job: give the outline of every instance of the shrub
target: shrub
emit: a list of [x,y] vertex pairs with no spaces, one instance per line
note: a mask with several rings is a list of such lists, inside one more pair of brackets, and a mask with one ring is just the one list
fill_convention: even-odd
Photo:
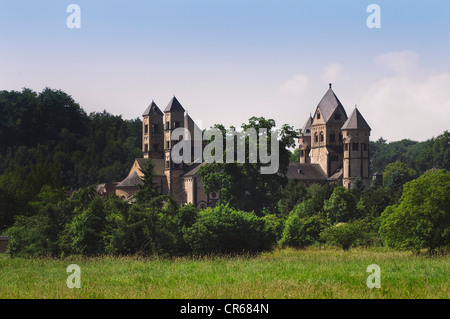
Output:
[[184,238],[191,248],[194,254],[209,254],[224,253],[229,254],[249,252],[260,252],[271,248],[273,241],[273,236],[270,232],[267,222],[264,218],[257,216],[253,213],[235,210],[226,205],[221,205],[214,208],[208,208],[202,211],[197,221],[190,227],[185,229]]
[[279,245],[284,246],[288,246],[303,247],[311,245],[318,241],[320,238],[320,234],[325,227],[326,221],[321,218],[317,215],[312,216],[308,217],[301,217],[293,211],[290,215],[285,224],[282,237],[280,241],[279,240]]
[[400,249],[409,249],[416,251],[426,248],[431,251],[449,244],[450,242],[450,172],[443,170],[427,172],[418,178],[405,184],[403,189],[403,193],[398,203],[385,209],[381,216],[380,234],[388,246]]
[[354,245],[362,244],[369,240],[369,227],[364,221],[358,220],[353,222],[345,223],[339,223],[326,229],[322,232],[321,237],[329,244],[340,246],[344,250],[348,250]]

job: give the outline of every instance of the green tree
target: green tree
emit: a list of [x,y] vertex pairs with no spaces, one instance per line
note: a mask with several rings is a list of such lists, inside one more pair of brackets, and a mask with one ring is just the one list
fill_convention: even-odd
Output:
[[314,214],[311,200],[306,200],[295,207],[293,211],[289,215],[286,221],[281,240],[279,241],[279,245],[284,246],[290,246],[303,247],[311,245],[320,240],[320,234],[325,228],[327,224],[326,220],[318,214]]
[[[245,138],[246,151],[245,158],[245,163],[226,163],[226,156],[227,152],[226,143],[227,136],[231,134],[232,128],[228,131],[221,125],[215,125],[215,128],[221,130],[224,140],[223,163],[215,163],[200,167],[199,171],[206,193],[220,193],[220,204],[227,204],[239,210],[249,211],[253,211],[259,215],[261,215],[264,208],[271,210],[276,208],[276,204],[280,198],[280,188],[287,183],[286,173],[289,162],[290,151],[287,149],[295,145],[295,139],[298,134],[293,128],[284,124],[279,132],[279,174],[261,174],[261,167],[266,164],[261,163],[259,156],[257,163],[250,163],[249,158],[250,157],[249,138]],[[262,117],[251,117],[248,123],[244,123],[241,127],[244,131],[248,129],[254,129],[258,132],[259,129],[267,129],[267,139],[268,153],[272,154],[271,145],[271,132],[275,132],[275,121],[271,119],[266,119]],[[261,135],[258,140],[257,151],[259,150],[261,139]]]
[[326,214],[328,221],[333,224],[350,221],[359,218],[356,203],[357,205],[354,195],[350,192],[343,186],[339,186],[334,188],[333,192],[329,199],[325,200],[323,209]]
[[394,190],[401,190],[402,186],[407,182],[415,178],[417,175],[416,171],[412,169],[405,164],[397,160],[396,162],[388,164],[385,169],[383,173],[383,184],[388,187]]
[[443,170],[432,170],[424,174],[418,178],[405,184],[403,193],[398,203],[387,207],[381,215],[381,221],[380,234],[385,240],[387,245],[393,247],[401,249],[409,249],[415,251],[425,248],[431,251],[450,243],[450,172]]
[[149,157],[145,166],[142,171],[143,175],[141,178],[142,183],[139,187],[138,192],[134,195],[137,203],[142,204],[148,203],[158,195],[158,191],[156,183],[153,182],[154,173],[153,172],[154,166]]
[[328,228],[324,230],[321,234],[321,238],[329,244],[340,246],[344,250],[349,250],[352,246],[360,244],[364,244],[368,241],[370,234],[368,225],[364,221],[356,220],[351,222],[345,223],[339,223]]

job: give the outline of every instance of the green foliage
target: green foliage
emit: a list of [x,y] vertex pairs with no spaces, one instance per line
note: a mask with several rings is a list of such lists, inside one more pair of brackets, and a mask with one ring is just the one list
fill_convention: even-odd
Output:
[[384,186],[391,188],[393,190],[401,190],[404,184],[409,181],[417,177],[416,171],[410,168],[405,164],[397,160],[396,162],[386,165],[385,171],[383,173],[383,182]]
[[249,252],[258,252],[268,250],[271,248],[274,239],[264,218],[258,217],[255,214],[233,209],[227,205],[221,205],[214,208],[209,208],[202,211],[197,221],[189,228],[185,232],[184,238],[191,248],[193,253],[198,255],[220,253],[231,254]]
[[[289,163],[290,152],[288,148],[293,147],[298,133],[291,127],[284,124],[279,132],[279,172],[282,174],[261,174],[260,170],[263,165],[258,157],[258,163],[250,163],[249,158],[249,138],[245,139],[246,150],[245,163],[226,163],[226,157],[227,151],[226,144],[227,134],[232,133],[226,131],[222,124],[213,126],[223,132],[224,142],[223,163],[216,163],[202,166],[199,171],[205,190],[208,194],[215,193],[220,193],[219,204],[228,204],[235,209],[247,211],[254,211],[258,216],[262,214],[263,209],[275,210],[277,202],[281,199],[280,188],[288,182],[285,176]],[[268,153],[272,153],[271,146],[271,132],[275,132],[275,121],[272,119],[266,119],[262,117],[251,117],[247,123],[242,124],[242,130],[253,129],[267,129],[267,139]],[[259,149],[260,139],[258,139],[257,149]],[[235,131],[232,127],[230,131]]]
[[403,193],[398,203],[387,207],[381,215],[381,221],[380,234],[385,240],[387,245],[393,247],[401,249],[409,249],[415,251],[425,248],[432,250],[450,244],[450,172],[443,170],[433,170],[424,174],[418,178],[405,184]]
[[445,169],[450,170],[450,133],[446,131],[441,135],[423,142],[417,142],[406,139],[389,143],[381,138],[378,141],[370,143],[371,171],[374,172],[378,171],[383,172],[387,164],[399,161],[403,162],[409,167],[415,170],[418,174],[422,174],[427,170],[433,168]]
[[300,152],[299,148],[296,148],[290,155],[289,159],[290,163],[299,163],[300,159]]
[[153,169],[154,167],[151,161],[151,158],[148,158],[146,165],[142,170],[143,176],[141,179],[142,181],[142,185],[139,185],[139,191],[134,195],[137,203],[144,204],[149,202],[158,195],[157,185],[153,181]]
[[312,211],[312,204],[311,200],[307,200],[296,206],[294,210],[290,214],[286,221],[281,240],[279,241],[279,245],[284,246],[290,246],[303,247],[311,245],[320,240],[320,234],[325,228],[327,224],[325,219]]
[[306,198],[307,192],[307,188],[301,181],[293,179],[289,179],[285,187],[282,188],[281,194],[281,198],[278,203],[278,210],[282,216],[287,217],[289,213],[292,209]]
[[345,223],[339,223],[328,228],[324,230],[321,234],[321,238],[326,241],[326,243],[339,246],[344,250],[349,250],[352,246],[365,244],[369,239],[370,234],[369,231],[369,227],[364,221],[360,220],[356,220],[351,222]]
[[14,174],[24,176],[21,180],[22,188],[26,190],[29,196],[35,196],[43,185],[47,184],[53,187],[59,187],[63,185],[75,187],[85,187],[89,185],[102,182],[117,181],[123,179],[135,157],[139,157],[141,153],[140,149],[142,129],[142,122],[138,119],[130,121],[125,121],[119,116],[114,116],[106,112],[87,115],[71,97],[62,91],[47,88],[38,94],[28,89],[18,92],[0,91],[0,106],[2,110],[0,117],[0,173],[8,171]]
[[353,194],[346,189],[344,186],[339,186],[334,188],[333,192],[329,199],[324,201],[323,209],[326,214],[328,219],[332,224],[346,222],[356,219],[359,217],[356,200]]

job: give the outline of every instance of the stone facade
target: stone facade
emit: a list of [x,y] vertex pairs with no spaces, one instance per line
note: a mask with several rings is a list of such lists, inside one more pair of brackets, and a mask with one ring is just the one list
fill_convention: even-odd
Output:
[[[370,128],[356,106],[349,118],[342,104],[333,91],[330,84],[329,89],[319,103],[313,115],[310,115],[302,129],[302,133],[299,137],[299,146],[300,156],[298,164],[290,164],[289,178],[299,179],[308,184],[312,183],[341,182],[347,188],[351,188],[355,179],[359,176],[368,188],[369,184],[369,166],[370,162],[369,153],[369,144]],[[318,172],[319,166],[322,173]]]
[[[141,183],[142,170],[150,158],[154,167],[154,174],[153,181],[158,187],[160,194],[171,194],[175,200],[181,204],[186,204],[190,203],[200,208],[204,208],[217,205],[219,194],[206,195],[201,178],[198,174],[199,167],[207,164],[195,158],[198,150],[193,149],[197,145],[203,145],[200,154],[205,146],[202,136],[202,132],[188,114],[178,100],[174,96],[163,113],[153,101],[145,111],[143,115],[143,123],[142,146],[143,157],[136,159],[126,178],[116,185],[115,191],[117,195],[127,200],[133,200],[134,193],[138,190]],[[358,176],[369,186],[369,144],[370,128],[356,107],[349,118],[343,106],[331,88],[331,83],[330,88],[319,103],[314,113],[310,115],[302,129],[302,133],[299,137],[299,163],[289,164],[287,178],[302,180],[305,184],[317,183],[338,182],[349,188]],[[171,140],[173,130],[177,128],[187,128],[191,139],[191,163],[173,163],[171,156],[171,152],[178,140]],[[203,141],[199,144],[195,142],[199,139]]]

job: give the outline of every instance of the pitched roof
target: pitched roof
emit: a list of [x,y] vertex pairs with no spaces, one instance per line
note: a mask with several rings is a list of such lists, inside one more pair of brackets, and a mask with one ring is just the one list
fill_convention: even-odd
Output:
[[152,100],[151,104],[148,106],[143,115],[144,116],[152,115],[153,114],[162,115],[160,116],[164,115],[163,113],[156,104],[153,100]]
[[183,111],[184,113],[185,110],[180,103],[176,98],[175,96],[174,96],[165,109],[164,112],[170,112]]
[[362,129],[371,130],[371,129],[357,108],[355,107],[354,111],[352,113],[345,123],[344,124],[341,129],[343,130],[346,129]]
[[140,185],[144,184],[143,183],[136,170],[133,173],[128,176],[121,182],[116,186],[116,188],[127,187],[132,187]]
[[347,116],[345,110],[343,106],[331,88],[331,84],[330,83],[330,87],[321,100],[318,105],[316,110],[319,109],[325,122],[329,122],[328,121],[336,109],[337,108],[343,113],[346,118]]
[[[301,131],[303,136],[310,136],[311,134],[311,127],[313,120],[313,119],[310,114],[307,120],[302,129],[302,131]],[[309,132],[306,131],[309,130]]]
[[319,164],[303,163],[290,163],[288,167],[287,175],[286,175],[288,179],[296,179],[310,181],[327,181],[327,177],[326,173],[322,169],[322,168]]

